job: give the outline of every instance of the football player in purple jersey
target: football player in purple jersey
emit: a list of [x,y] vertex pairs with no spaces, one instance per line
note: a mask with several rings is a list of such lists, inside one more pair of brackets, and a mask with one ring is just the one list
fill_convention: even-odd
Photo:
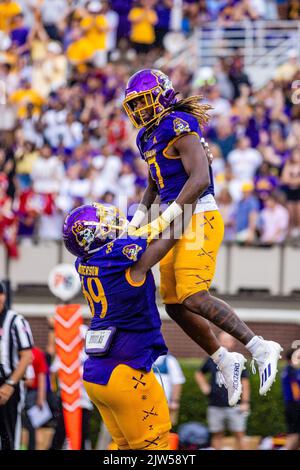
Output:
[[166,397],[152,370],[152,365],[158,357],[168,352],[161,331],[161,322],[155,299],[155,285],[151,269],[171,248],[182,231],[176,232],[174,224],[178,221],[180,230],[181,216],[171,224],[161,216],[150,224],[135,231],[134,235],[129,236],[125,229],[127,221],[113,205],[92,204],[79,207],[70,212],[65,221],[63,229],[63,240],[68,251],[77,257],[75,265],[81,280],[82,291],[90,308],[92,318],[85,342],[85,348],[88,358],[85,362],[83,375],[84,385],[90,398],[97,407],[116,445],[122,450],[164,450],[169,448],[168,436],[171,425]]
[[184,210],[186,205],[198,200],[191,222],[181,239],[160,263],[161,283],[161,294],[168,313],[213,359],[222,373],[228,390],[229,402],[231,406],[236,404],[241,394],[241,373],[244,367],[245,358],[241,354],[229,352],[219,345],[208,324],[208,320],[243,343],[250,352],[258,366],[260,377],[260,394],[264,395],[270,388],[275,379],[281,348],[279,344],[259,337],[240,319],[229,305],[208,293],[215,273],[217,254],[223,238],[224,228],[222,219],[214,198],[213,175],[204,151],[202,130],[209,117],[207,113],[211,106],[199,103],[201,97],[194,96],[178,100],[171,81],[168,76],[158,70],[146,69],[134,74],[128,81],[123,106],[129,118],[135,127],[140,129],[137,138],[137,144],[142,158],[147,162],[149,170],[149,182],[139,206],[128,228],[129,233],[138,228],[157,196],[167,208],[161,215],[170,221]]

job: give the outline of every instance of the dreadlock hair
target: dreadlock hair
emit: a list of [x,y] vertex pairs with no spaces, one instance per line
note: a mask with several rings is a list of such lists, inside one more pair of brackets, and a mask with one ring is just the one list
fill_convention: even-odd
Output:
[[200,95],[195,95],[187,98],[183,98],[169,108],[169,112],[176,111],[180,111],[188,113],[195,117],[198,121],[200,128],[203,129],[204,125],[207,124],[211,117],[207,112],[208,111],[213,109],[212,105],[206,104],[200,104],[200,102],[203,97]]
[[194,116],[198,121],[201,131],[206,124],[207,124],[211,117],[211,116],[206,112],[213,109],[212,105],[206,104],[201,104],[199,103],[203,96],[199,95],[195,95],[190,97],[181,99],[177,102],[169,107],[162,113],[152,122],[147,127],[148,132],[150,132],[154,125],[158,125],[163,118],[164,117],[174,111],[180,111],[188,113]]

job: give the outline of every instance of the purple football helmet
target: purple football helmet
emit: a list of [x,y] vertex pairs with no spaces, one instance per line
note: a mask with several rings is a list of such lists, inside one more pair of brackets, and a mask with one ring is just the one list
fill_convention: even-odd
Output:
[[[167,109],[172,105],[176,103],[175,91],[169,77],[159,70],[151,69],[144,69],[136,73],[129,79],[125,93],[125,98],[123,102],[123,106],[129,118],[135,127],[140,128],[146,126],[157,118]],[[139,107],[137,109],[137,103],[139,103]]]
[[77,257],[87,257],[91,255],[113,239],[117,238],[121,232],[125,229],[128,220],[121,214],[118,208],[112,205],[106,205],[98,203],[84,205],[76,208],[69,213],[65,220],[63,228],[63,240],[67,250]]

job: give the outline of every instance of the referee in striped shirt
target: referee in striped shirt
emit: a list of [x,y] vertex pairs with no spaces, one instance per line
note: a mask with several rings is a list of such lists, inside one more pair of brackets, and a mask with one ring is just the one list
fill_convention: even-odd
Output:
[[21,411],[24,404],[24,395],[23,380],[26,369],[32,362],[32,351],[33,343],[32,334],[29,325],[22,316],[11,310],[8,310],[6,306],[6,293],[4,284],[0,283],[0,449],[5,450],[19,449],[20,445],[21,431]]

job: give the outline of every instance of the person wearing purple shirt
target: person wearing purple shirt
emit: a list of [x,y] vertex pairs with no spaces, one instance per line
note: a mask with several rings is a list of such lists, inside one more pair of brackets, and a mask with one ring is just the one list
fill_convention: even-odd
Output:
[[16,47],[20,47],[25,45],[27,41],[28,35],[30,31],[30,30],[24,23],[24,15],[21,13],[14,17],[14,28],[11,32],[10,34],[12,42],[18,46]]
[[131,9],[133,5],[133,0],[111,0],[110,5],[111,3],[111,8],[119,14],[119,22],[117,30],[117,39],[119,40],[122,38],[128,38],[130,33],[131,25],[130,21],[128,20],[128,16]]
[[271,167],[267,162],[263,162],[256,175],[254,179],[255,191],[259,199],[261,208],[262,208],[266,199],[274,190],[278,188],[279,184],[279,181],[277,177],[271,173]]
[[252,117],[249,120],[246,130],[246,134],[250,139],[252,147],[256,148],[260,142],[260,130],[264,130],[268,131],[270,124],[270,120],[265,108],[262,103],[258,103],[254,108],[254,112]]
[[155,6],[155,10],[158,18],[158,22],[155,26],[156,40],[156,45],[163,48],[163,39],[166,34],[169,30],[170,21],[171,13],[171,8],[173,1],[171,0],[159,0]]

